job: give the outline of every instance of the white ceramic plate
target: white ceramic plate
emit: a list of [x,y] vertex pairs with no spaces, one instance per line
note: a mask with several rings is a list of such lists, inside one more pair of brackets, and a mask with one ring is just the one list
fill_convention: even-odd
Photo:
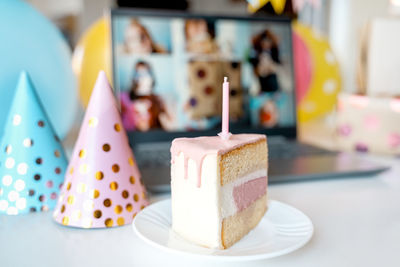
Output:
[[215,260],[232,260],[236,261],[241,260],[252,260],[270,258],[290,253],[304,246],[311,238],[313,234],[313,225],[311,221],[304,213],[286,204],[273,200],[269,200],[267,212],[256,228],[233,246],[225,250],[210,249],[193,244],[185,240],[172,231],[171,226],[171,202],[170,199],[158,202],[147,207],[136,216],[133,225],[134,230],[141,239],[154,246],[169,252],[186,254],[203,258],[209,258]]

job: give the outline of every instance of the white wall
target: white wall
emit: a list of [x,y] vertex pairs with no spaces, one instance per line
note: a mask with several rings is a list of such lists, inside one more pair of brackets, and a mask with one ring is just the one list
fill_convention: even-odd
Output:
[[354,92],[356,89],[356,63],[359,50],[359,39],[362,28],[368,21],[375,17],[380,17],[387,16],[388,12],[389,0],[331,0],[330,7],[331,12],[329,19],[329,36],[332,47],[340,63],[343,81],[343,90],[350,92]]

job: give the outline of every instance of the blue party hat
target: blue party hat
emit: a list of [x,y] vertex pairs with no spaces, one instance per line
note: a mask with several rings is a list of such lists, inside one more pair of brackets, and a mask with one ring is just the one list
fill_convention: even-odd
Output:
[[16,91],[8,116],[3,133],[0,149],[0,213],[13,214],[11,215],[36,211],[45,211],[53,208],[56,204],[59,190],[64,179],[64,175],[67,165],[67,161],[61,144],[40,102],[39,98],[29,77],[26,72],[22,72],[20,76]]

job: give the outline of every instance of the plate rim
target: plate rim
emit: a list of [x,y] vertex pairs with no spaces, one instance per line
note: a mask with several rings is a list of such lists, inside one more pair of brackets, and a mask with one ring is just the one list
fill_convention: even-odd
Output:
[[[184,255],[190,257],[194,257],[218,261],[248,261],[255,260],[268,259],[277,257],[289,254],[303,247],[310,241],[313,236],[314,232],[314,226],[311,220],[305,213],[298,209],[288,204],[272,199],[268,199],[268,203],[274,203],[285,206],[285,207],[301,213],[308,222],[310,226],[310,230],[308,236],[305,237],[303,241],[297,244],[282,250],[272,253],[264,253],[252,255],[224,255],[202,254],[171,248],[163,245],[146,237],[137,229],[136,224],[137,218],[140,218],[142,213],[147,209],[154,205],[160,205],[167,202],[172,202],[170,197],[160,201],[155,202],[148,206],[139,213],[135,217],[132,223],[132,227],[136,235],[143,241],[148,244],[152,246],[160,249],[167,252],[179,255]],[[267,212],[263,215],[266,216]]]

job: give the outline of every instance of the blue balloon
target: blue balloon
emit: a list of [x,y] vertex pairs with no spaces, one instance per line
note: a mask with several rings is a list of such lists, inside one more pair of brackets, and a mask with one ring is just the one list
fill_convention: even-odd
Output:
[[0,7],[0,121],[0,137],[4,132],[3,128],[18,80],[19,75],[22,70],[26,70],[30,75],[45,110],[54,126],[57,135],[61,138],[65,137],[74,121],[78,106],[76,84],[76,79],[72,70],[71,61],[71,52],[66,41],[58,29],[47,19],[28,4],[19,0],[0,0]]

